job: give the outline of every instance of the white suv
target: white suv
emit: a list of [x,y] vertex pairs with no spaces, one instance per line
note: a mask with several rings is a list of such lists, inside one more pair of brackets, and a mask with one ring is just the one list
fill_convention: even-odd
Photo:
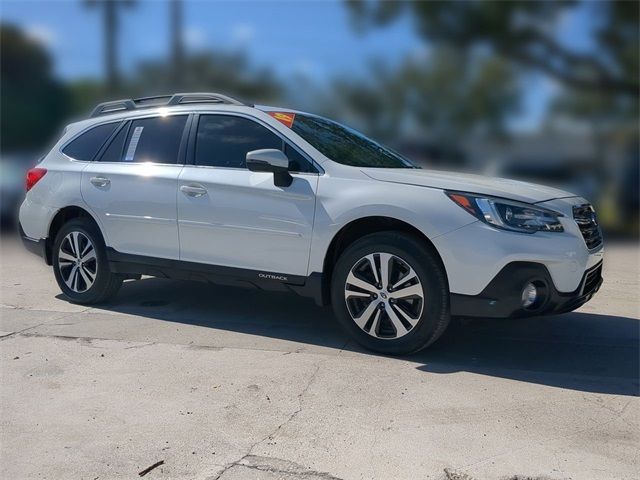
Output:
[[584,199],[556,189],[508,180],[417,169],[406,159],[349,128],[318,116],[296,111],[249,105],[220,94],[193,93],[104,103],[95,108],[90,119],[69,125],[61,139],[27,178],[27,195],[20,211],[20,229],[26,247],[43,255],[64,294],[73,302],[89,304],[105,301],[114,295],[124,280],[147,275],[289,291],[314,298],[319,304],[332,304],[339,321],[360,344],[378,352],[402,354],[416,351],[434,342],[444,331],[451,316],[510,317],[567,312],[588,301],[602,284],[603,241],[592,207]]

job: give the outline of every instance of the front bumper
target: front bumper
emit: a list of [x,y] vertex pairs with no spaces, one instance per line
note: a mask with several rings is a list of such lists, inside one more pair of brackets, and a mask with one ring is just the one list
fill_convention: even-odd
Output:
[[[602,274],[603,261],[601,261],[584,272],[578,288],[570,293],[560,292],[556,289],[548,270],[544,265],[531,262],[513,262],[506,265],[481,293],[476,295],[451,294],[451,316],[469,317],[512,318],[539,315],[564,313],[577,309],[592,298],[599,289],[603,281]],[[531,308],[523,308],[521,296],[523,287],[530,282],[535,284],[541,296]]]

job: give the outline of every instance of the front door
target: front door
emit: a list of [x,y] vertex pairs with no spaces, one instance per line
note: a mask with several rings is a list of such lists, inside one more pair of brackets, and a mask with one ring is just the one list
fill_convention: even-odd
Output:
[[[200,115],[197,123],[192,165],[186,165],[179,176],[178,215],[181,260],[274,273],[306,276],[308,264],[315,205],[315,199],[318,177],[310,161],[265,125],[247,117],[217,114]],[[245,164],[246,152],[264,148],[282,148],[292,161],[294,182],[288,187],[274,186],[273,174],[247,171]]]

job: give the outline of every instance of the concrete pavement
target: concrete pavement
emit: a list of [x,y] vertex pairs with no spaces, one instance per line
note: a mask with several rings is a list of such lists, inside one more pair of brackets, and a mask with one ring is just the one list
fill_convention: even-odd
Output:
[[165,463],[149,472],[144,479],[463,479],[484,480],[525,478],[618,480],[639,478],[640,452],[638,246],[613,246],[607,252],[604,287],[595,299],[577,312],[561,316],[511,321],[456,321],[444,337],[429,350],[401,359],[374,355],[359,348],[341,332],[328,309],[318,308],[311,301],[293,296],[150,278],[126,283],[113,304],[91,308],[70,304],[59,293],[50,268],[4,237],[0,250],[1,272],[0,325],[1,391],[0,478],[100,479],[137,478],[140,471],[161,460]]

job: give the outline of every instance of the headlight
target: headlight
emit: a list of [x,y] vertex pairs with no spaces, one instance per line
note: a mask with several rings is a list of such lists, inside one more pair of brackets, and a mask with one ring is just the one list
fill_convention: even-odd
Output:
[[494,227],[502,229],[524,233],[533,233],[538,231],[555,232],[560,232],[564,230],[558,218],[564,216],[557,212],[529,204],[491,197],[455,192],[445,192],[449,198],[465,210],[482,221]]

